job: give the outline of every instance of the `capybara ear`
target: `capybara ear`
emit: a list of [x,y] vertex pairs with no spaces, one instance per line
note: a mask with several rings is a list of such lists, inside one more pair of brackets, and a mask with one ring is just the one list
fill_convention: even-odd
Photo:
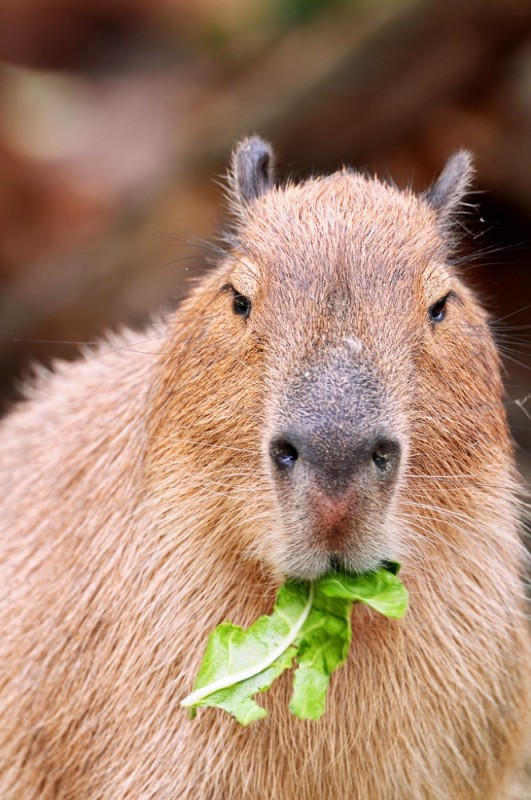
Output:
[[270,144],[256,135],[245,139],[238,143],[233,151],[229,176],[229,193],[235,214],[241,214],[247,204],[261,195],[273,186],[274,153]]
[[450,157],[439,177],[425,193],[424,197],[427,201],[436,211],[439,219],[445,224],[451,223],[453,215],[458,211],[470,186],[474,172],[471,154],[465,150],[460,150]]

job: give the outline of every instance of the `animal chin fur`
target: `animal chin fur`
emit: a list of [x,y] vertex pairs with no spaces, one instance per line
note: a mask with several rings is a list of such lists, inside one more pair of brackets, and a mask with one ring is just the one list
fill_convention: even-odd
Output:
[[[424,397],[409,413],[412,452],[389,520],[389,536],[398,549],[412,605],[404,622],[391,621],[358,606],[353,611],[353,644],[346,666],[333,675],[325,716],[315,724],[289,716],[289,674],[282,677],[263,698],[270,716],[246,729],[218,710],[204,709],[193,723],[178,703],[191,689],[208,633],[225,618],[244,626],[270,610],[282,573],[279,563],[287,541],[270,481],[265,480],[259,431],[264,424],[263,385],[253,380],[259,346],[249,341],[252,357],[241,360],[232,343],[246,332],[218,335],[217,291],[225,263],[198,287],[174,317],[139,336],[128,333],[101,346],[74,366],[57,366],[0,425],[3,535],[0,539],[0,709],[0,796],[14,800],[250,798],[254,800],[501,800],[525,731],[529,650],[520,580],[523,550],[518,538],[512,457],[497,392],[483,422],[464,421],[456,439],[445,440],[444,405],[439,420],[423,418]],[[484,450],[477,441],[467,462],[459,442],[467,441],[474,424],[489,425],[494,432]],[[425,447],[427,429],[446,449]],[[459,402],[454,389],[441,403]]]

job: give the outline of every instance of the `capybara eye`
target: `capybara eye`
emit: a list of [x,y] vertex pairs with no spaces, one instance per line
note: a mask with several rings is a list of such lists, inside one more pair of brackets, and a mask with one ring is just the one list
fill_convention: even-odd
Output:
[[242,316],[246,319],[249,315],[251,310],[251,300],[236,290],[232,284],[228,283],[221,287],[221,292],[227,291],[232,292],[233,298],[233,310],[235,314]]
[[430,322],[434,323],[438,323],[443,321],[446,315],[447,309],[447,303],[450,293],[445,295],[445,296],[435,303],[429,308],[429,316]]
[[251,303],[250,299],[239,293],[234,290],[233,309],[235,314],[242,315],[245,319],[249,316],[251,308]]

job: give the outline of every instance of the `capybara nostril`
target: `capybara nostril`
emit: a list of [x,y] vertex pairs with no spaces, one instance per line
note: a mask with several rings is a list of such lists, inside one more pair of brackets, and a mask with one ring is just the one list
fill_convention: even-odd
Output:
[[386,478],[391,476],[395,471],[399,463],[401,454],[401,448],[399,442],[388,439],[378,441],[378,443],[372,452],[372,460],[376,468],[376,471],[379,478]]
[[270,456],[277,469],[281,472],[287,472],[292,470],[299,457],[298,449],[286,437],[280,436],[272,440],[270,444],[269,451]]

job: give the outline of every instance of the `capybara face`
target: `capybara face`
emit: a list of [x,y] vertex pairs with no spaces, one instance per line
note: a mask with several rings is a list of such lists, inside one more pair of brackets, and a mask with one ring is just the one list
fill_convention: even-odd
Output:
[[[188,355],[187,376],[195,376],[188,396],[202,410],[195,428],[194,470],[203,457],[205,475],[212,471],[212,458],[217,459],[219,482],[210,489],[234,497],[234,528],[240,531],[236,546],[251,552],[280,575],[312,579],[334,567],[360,573],[388,560],[420,556],[426,561],[437,540],[437,520],[451,513],[457,533],[460,509],[465,509],[475,475],[485,475],[494,448],[507,457],[507,434],[499,365],[485,314],[458,274],[454,263],[454,218],[470,169],[466,154],[455,155],[431,190],[420,197],[348,170],[285,187],[273,187],[268,169],[259,165],[266,144],[252,139],[249,152],[236,151],[233,191],[237,221],[229,239],[229,249],[204,289],[188,300],[192,320],[186,328]],[[223,383],[215,390],[200,377],[206,367]]]
[[[498,364],[484,314],[450,263],[451,244],[444,213],[428,201],[348,171],[294,186],[266,189],[248,200],[225,270],[219,275],[215,307],[223,317],[223,344],[232,348],[238,374],[255,390],[255,403],[243,426],[262,456],[256,474],[261,486],[270,485],[275,520],[266,549],[276,568],[291,576],[312,579],[333,567],[359,572],[369,569],[408,550],[408,524],[417,514],[407,503],[413,495],[412,481],[470,474],[483,449],[476,444],[492,436],[492,422],[501,398]],[[448,463],[448,438],[471,442],[459,463]],[[462,365],[474,364],[472,381],[455,381]],[[453,488],[449,483],[441,487],[442,493]]]

